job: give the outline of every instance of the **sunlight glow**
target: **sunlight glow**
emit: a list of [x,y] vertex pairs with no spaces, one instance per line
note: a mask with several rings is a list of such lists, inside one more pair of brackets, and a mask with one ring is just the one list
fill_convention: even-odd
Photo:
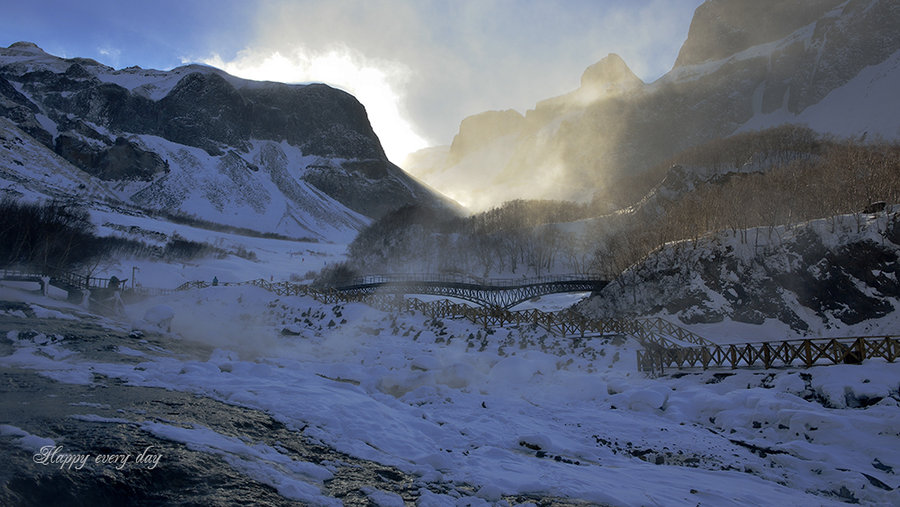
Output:
[[203,63],[222,69],[233,75],[247,79],[297,83],[322,82],[351,93],[365,106],[372,126],[378,136],[389,159],[398,163],[403,161],[408,154],[430,145],[428,141],[418,135],[403,110],[404,90],[410,71],[408,67],[395,62],[368,59],[359,53],[348,48],[336,48],[323,52],[315,52],[302,47],[298,47],[286,55],[278,51],[262,51],[247,49],[238,54],[235,59],[225,62],[218,54],[205,59]]

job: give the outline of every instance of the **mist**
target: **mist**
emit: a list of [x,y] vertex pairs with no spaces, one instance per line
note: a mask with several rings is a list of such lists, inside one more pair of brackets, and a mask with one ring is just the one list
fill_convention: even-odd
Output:
[[[423,147],[450,143],[462,119],[481,111],[513,108],[524,112],[540,100],[577,89],[582,71],[610,52],[620,53],[643,79],[651,82],[670,68],[687,33],[690,17],[700,0],[568,3],[563,8],[555,4],[498,2],[407,2],[384,0],[364,3],[306,2],[268,2],[259,6],[253,21],[254,35],[236,55],[207,54],[190,56],[248,78],[294,82],[323,81],[354,93],[366,107],[374,127],[393,162],[402,163],[407,155]],[[346,71],[333,72],[337,59]]]

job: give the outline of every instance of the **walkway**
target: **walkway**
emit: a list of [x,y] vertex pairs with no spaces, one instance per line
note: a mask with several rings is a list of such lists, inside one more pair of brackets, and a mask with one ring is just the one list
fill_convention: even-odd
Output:
[[484,279],[457,275],[427,273],[417,274],[370,275],[337,284],[336,290],[349,295],[392,294],[396,295],[411,294],[432,295],[462,299],[484,306],[507,309],[536,297],[557,293],[588,292],[599,291],[610,282],[597,275],[552,275],[529,278]]

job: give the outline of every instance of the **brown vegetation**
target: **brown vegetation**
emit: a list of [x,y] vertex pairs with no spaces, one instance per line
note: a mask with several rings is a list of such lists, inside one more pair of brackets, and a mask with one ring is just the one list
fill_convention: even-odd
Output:
[[[589,204],[554,201],[513,201],[462,220],[409,206],[388,215],[361,233],[350,247],[350,262],[359,272],[458,271],[474,274],[511,273],[540,274],[553,271],[619,273],[667,241],[692,240],[719,230],[741,231],[760,226],[772,228],[842,214],[856,214],[861,222],[864,213],[879,209],[878,203],[900,203],[900,144],[880,141],[836,140],[817,134],[808,128],[788,125],[758,132],[745,133],[692,148],[661,165],[619,182]],[[579,228],[589,234],[575,234],[557,225],[592,217],[589,224]],[[602,214],[612,201],[621,212]],[[741,239],[748,242],[745,231]]]

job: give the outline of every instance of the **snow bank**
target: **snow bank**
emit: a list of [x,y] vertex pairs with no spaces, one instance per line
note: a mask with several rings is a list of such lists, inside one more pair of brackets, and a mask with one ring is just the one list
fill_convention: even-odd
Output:
[[[575,340],[550,337],[539,330],[506,328],[487,332],[465,321],[433,320],[420,315],[393,316],[359,304],[325,305],[303,297],[279,298],[251,287],[220,287],[160,298],[128,310],[141,313],[160,303],[179,309],[171,325],[180,338],[217,345],[208,356],[191,357],[146,351],[139,364],[98,362],[74,355],[51,359],[37,352],[48,343],[16,337],[16,352],[0,359],[0,365],[15,365],[53,374],[78,370],[121,379],[131,384],[195,392],[230,403],[266,411],[289,428],[356,457],[373,460],[418,476],[424,485],[437,480],[470,485],[473,497],[465,501],[491,503],[506,495],[560,496],[613,505],[709,503],[718,505],[827,504],[846,500],[843,491],[868,504],[889,504],[895,493],[875,486],[868,476],[894,488],[896,480],[887,470],[900,468],[900,439],[895,430],[900,422],[900,396],[895,364],[879,362],[798,370],[698,372],[648,380],[634,371],[634,344],[614,345],[605,338]],[[276,488],[286,498],[323,503],[321,488],[329,469],[287,462],[281,451],[197,427],[184,428],[148,421],[140,426],[145,431],[221,457],[237,470]],[[419,503],[441,505],[456,497],[423,491]],[[398,499],[374,489],[365,493],[373,502],[390,505]],[[243,330],[227,341],[218,334],[228,327]],[[281,334],[287,325],[300,334]],[[192,316],[189,322],[179,322],[183,312]]]

